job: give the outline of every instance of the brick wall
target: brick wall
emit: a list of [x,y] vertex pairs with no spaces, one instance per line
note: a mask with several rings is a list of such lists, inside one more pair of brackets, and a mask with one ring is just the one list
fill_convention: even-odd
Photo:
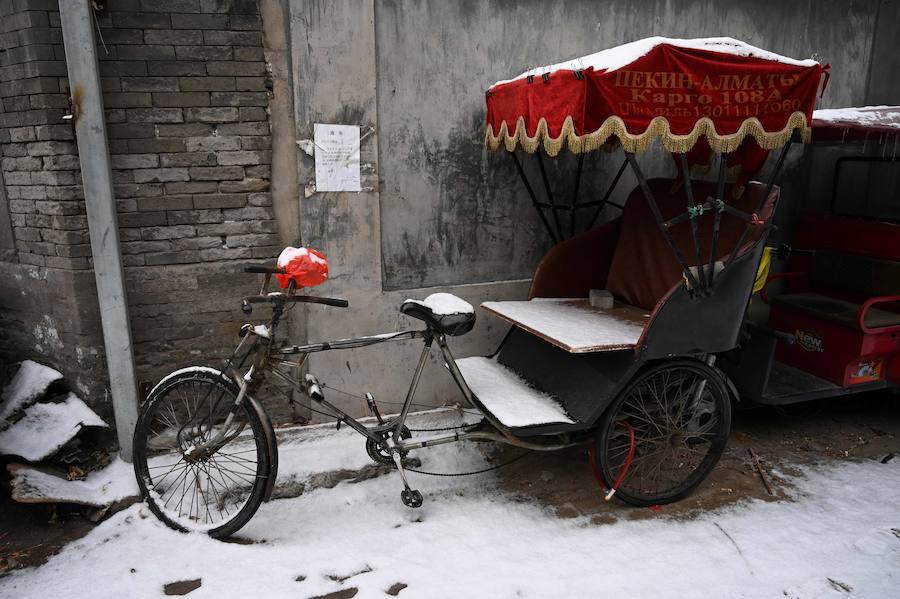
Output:
[[103,396],[105,371],[93,273],[89,268],[88,234],[72,127],[61,119],[68,111],[64,54],[56,0],[0,0],[0,180],[0,212],[7,212],[9,229],[0,233],[11,237],[11,248],[0,255],[0,358],[14,360],[30,357],[50,363],[73,375],[82,394],[100,400]]
[[[99,16],[98,50],[123,254],[139,378],[146,385],[178,365],[212,362],[232,348],[239,323],[238,296],[253,292],[255,279],[238,273],[243,262],[274,257],[280,251],[269,191],[271,159],[266,68],[257,6],[253,0],[111,0],[109,13]],[[11,261],[73,279],[79,274],[91,275],[91,256],[77,153],[71,127],[61,119],[68,110],[68,87],[57,4],[51,0],[0,0],[0,145],[2,168],[16,249]],[[71,314],[79,313],[84,334],[75,341],[96,359],[82,386],[97,400],[102,389],[96,369],[103,366],[95,290],[82,282],[64,287],[76,295],[63,302],[56,297],[49,327],[63,333]],[[25,324],[43,319],[48,307],[21,301],[20,292],[0,320]],[[24,348],[22,335],[7,335],[1,351],[13,357],[49,351],[33,341]],[[88,365],[66,364],[73,347],[51,353],[51,359],[78,378]]]

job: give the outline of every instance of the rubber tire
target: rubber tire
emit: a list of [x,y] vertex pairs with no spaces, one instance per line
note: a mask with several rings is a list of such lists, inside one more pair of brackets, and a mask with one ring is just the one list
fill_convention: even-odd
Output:
[[[233,397],[237,397],[239,390],[236,384],[225,376],[220,376],[210,369],[199,368],[195,370],[187,369],[157,385],[151,392],[142,407],[135,430],[133,445],[134,470],[142,498],[156,517],[171,528],[181,532],[194,532],[170,519],[151,499],[147,485],[149,478],[146,450],[146,442],[155,404],[172,388],[187,381],[201,380],[226,390]],[[258,414],[262,411],[252,398],[246,395],[241,407],[251,428],[256,446],[258,459],[256,476],[248,501],[234,517],[215,528],[204,532],[213,538],[222,539],[230,537],[244,526],[252,518],[269,491],[268,482],[273,475],[271,449],[271,441],[274,437],[274,431],[266,431],[266,425]]]
[[609,471],[606,456],[607,441],[616,421],[616,414],[621,406],[635,388],[661,371],[676,368],[686,368],[700,373],[707,378],[708,384],[715,385],[718,406],[724,426],[700,467],[696,469],[682,486],[667,494],[654,496],[637,496],[621,489],[617,490],[614,496],[633,506],[644,507],[673,503],[687,497],[702,483],[715,467],[725,449],[731,425],[731,396],[721,374],[704,363],[690,358],[663,361],[643,370],[622,390],[605,411],[595,437],[594,455],[596,468],[608,489],[612,488],[617,474]]

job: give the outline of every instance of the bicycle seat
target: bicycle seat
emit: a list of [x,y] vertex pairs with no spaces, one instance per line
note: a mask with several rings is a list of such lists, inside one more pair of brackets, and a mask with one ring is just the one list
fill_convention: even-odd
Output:
[[430,329],[451,336],[459,336],[468,332],[474,327],[476,316],[472,305],[458,297],[447,293],[435,293],[422,300],[408,299],[404,301],[400,307],[400,311],[406,315],[424,321]]

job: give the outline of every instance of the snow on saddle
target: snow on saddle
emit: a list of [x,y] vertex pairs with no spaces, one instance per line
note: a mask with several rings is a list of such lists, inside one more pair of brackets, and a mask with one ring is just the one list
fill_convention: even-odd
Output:
[[423,300],[408,299],[404,301],[400,307],[400,311],[406,315],[424,321],[431,330],[450,336],[460,336],[470,331],[475,325],[476,317],[473,306],[455,295],[444,293],[433,293]]

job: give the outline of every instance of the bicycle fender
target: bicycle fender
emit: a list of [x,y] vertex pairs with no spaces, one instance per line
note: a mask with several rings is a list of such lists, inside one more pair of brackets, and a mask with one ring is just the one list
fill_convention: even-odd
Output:
[[269,454],[269,471],[267,475],[265,491],[263,497],[264,502],[269,501],[276,481],[278,468],[278,458],[277,441],[273,425],[269,416],[260,403],[253,397],[246,395],[245,399],[256,413],[263,425],[267,450]]

